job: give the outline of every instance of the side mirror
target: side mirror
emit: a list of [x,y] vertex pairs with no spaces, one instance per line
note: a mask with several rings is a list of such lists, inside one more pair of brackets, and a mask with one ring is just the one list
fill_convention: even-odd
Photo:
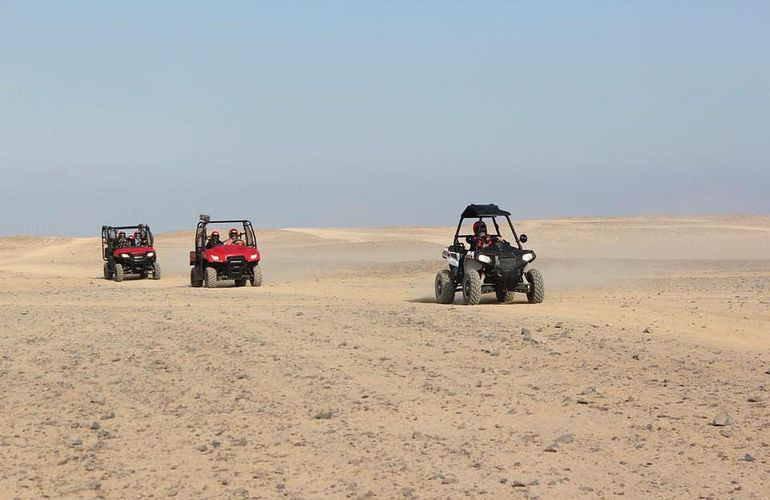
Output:
[[522,243],[526,243],[528,239],[528,238],[526,234],[521,234],[519,237],[520,242]]

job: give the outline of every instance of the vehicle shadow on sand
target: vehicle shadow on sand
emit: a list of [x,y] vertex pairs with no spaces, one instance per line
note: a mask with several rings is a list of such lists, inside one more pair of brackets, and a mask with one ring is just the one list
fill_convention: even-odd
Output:
[[[407,299],[406,302],[413,303],[442,305],[453,306],[465,306],[462,301],[462,297],[457,297],[453,303],[449,304],[439,304],[434,297],[427,296],[417,298]],[[478,305],[521,305],[528,304],[527,300],[517,299],[508,303],[499,303],[494,296],[489,297],[483,296],[482,297]]]

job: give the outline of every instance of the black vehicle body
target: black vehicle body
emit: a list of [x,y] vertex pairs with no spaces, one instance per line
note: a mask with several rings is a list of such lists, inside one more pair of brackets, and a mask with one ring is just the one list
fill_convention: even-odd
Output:
[[[262,281],[262,273],[259,265],[261,258],[252,224],[249,220],[242,219],[226,220],[212,220],[206,215],[201,215],[196,227],[195,242],[195,250],[190,252],[190,265],[192,266],[190,278],[191,286],[198,287],[205,285],[210,288],[216,287],[218,281],[234,279],[236,286],[244,286],[248,280],[253,286],[260,286]],[[207,228],[209,224],[240,224],[242,229],[238,231],[242,243],[227,245],[221,243],[213,247],[207,246],[209,239]]]
[[[160,266],[157,259],[157,253],[154,247],[154,238],[149,226],[144,224],[125,226],[102,226],[101,234],[102,254],[104,265],[104,278],[122,282],[124,276],[129,274],[138,275],[145,278],[151,275],[155,280],[160,279]],[[122,231],[131,236],[138,231],[141,236],[141,243],[130,246],[127,241],[122,244],[118,239],[118,234]]]
[[[541,302],[543,298],[542,276],[538,270],[527,268],[536,258],[535,252],[524,248],[522,244],[527,242],[527,236],[517,234],[510,218],[510,213],[493,204],[483,205],[470,204],[462,213],[451,245],[442,252],[442,257],[448,261],[449,269],[438,273],[436,280],[436,294],[438,302],[447,303],[453,301],[455,292],[462,291],[466,304],[477,304],[481,294],[495,292],[499,301],[510,302],[513,298],[513,293],[525,293],[530,302]],[[474,244],[474,234],[460,234],[465,219],[474,219],[493,223],[486,225],[494,244],[485,248],[477,249]],[[503,240],[499,223],[507,223],[513,238],[513,243]]]

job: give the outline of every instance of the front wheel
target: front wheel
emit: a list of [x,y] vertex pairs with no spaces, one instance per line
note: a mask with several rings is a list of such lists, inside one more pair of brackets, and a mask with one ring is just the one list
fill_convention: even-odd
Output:
[[450,304],[454,302],[455,292],[455,283],[451,271],[446,269],[437,273],[434,284],[436,300],[440,304]]
[[480,302],[481,294],[481,279],[479,273],[473,270],[469,270],[465,272],[463,280],[463,297],[466,305],[476,305]]
[[156,280],[160,280],[161,278],[161,269],[160,264],[156,261],[153,265],[153,279]]
[[122,264],[115,264],[114,269],[114,280],[117,282],[122,282],[124,278],[124,270]]
[[251,285],[255,287],[258,287],[262,285],[262,283],[263,277],[261,268],[258,264],[253,267],[253,274],[251,280]]
[[110,271],[108,262],[105,262],[103,267],[104,279],[109,281],[112,277],[112,273]]
[[217,273],[215,268],[211,267],[207,267],[205,270],[205,286],[208,288],[215,288],[217,285]]
[[536,269],[530,269],[525,274],[527,280],[530,286],[527,294],[528,302],[531,303],[542,303],[544,299],[544,282],[542,274]]

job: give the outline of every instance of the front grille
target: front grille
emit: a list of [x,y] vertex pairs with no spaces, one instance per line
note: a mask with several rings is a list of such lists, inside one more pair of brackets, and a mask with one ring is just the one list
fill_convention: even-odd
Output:
[[241,275],[246,273],[247,266],[245,257],[241,256],[237,256],[235,257],[229,257],[227,260],[230,275]]

